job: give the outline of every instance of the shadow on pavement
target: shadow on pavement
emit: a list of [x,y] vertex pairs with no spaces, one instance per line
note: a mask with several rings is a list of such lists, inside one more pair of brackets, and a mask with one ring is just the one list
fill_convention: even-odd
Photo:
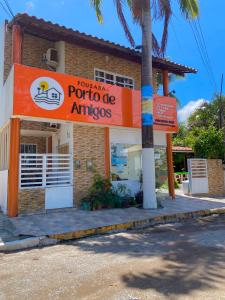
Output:
[[[68,242],[84,251],[91,253],[109,253],[115,255],[124,255],[128,257],[139,258],[144,259],[144,266],[140,265],[138,269],[131,273],[125,273],[120,276],[127,287],[143,290],[151,289],[166,295],[187,295],[196,290],[206,290],[211,289],[223,284],[225,289],[225,242],[221,248],[213,246],[218,243],[213,233],[223,233],[223,242],[225,239],[225,219],[221,217],[219,218],[209,217],[209,218],[197,220],[192,222],[188,221],[181,224],[165,225],[154,228],[144,230],[132,231],[128,233],[122,233],[114,235],[101,236],[97,239],[93,238],[84,239],[73,243]],[[160,261],[160,265],[151,264],[151,259],[157,257]],[[204,241],[199,241],[202,235]],[[211,242],[206,240],[211,238]]]

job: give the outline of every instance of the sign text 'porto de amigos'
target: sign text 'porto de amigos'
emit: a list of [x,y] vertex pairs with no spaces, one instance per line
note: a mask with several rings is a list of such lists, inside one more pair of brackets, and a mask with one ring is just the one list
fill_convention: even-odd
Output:
[[[16,64],[14,67],[14,95],[13,114],[16,115],[70,121],[93,123],[104,125],[112,125],[139,128],[141,127],[141,98],[140,91],[120,87],[73,76],[25,66]],[[175,132],[177,129],[176,99],[166,97],[154,96],[154,105],[153,110],[155,118],[155,129]]]

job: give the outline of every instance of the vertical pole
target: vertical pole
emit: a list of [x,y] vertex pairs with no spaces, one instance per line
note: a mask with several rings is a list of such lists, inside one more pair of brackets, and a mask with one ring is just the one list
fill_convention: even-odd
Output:
[[[170,133],[167,133],[166,135],[167,147],[167,157],[168,173],[168,177],[169,195],[173,198],[171,199],[175,199],[174,177],[173,159],[172,146],[172,137]],[[169,94],[169,85],[168,70],[163,70],[163,90],[164,96],[168,96]]]
[[22,30],[20,26],[18,25],[13,25],[12,32],[12,63],[15,64],[15,63],[20,64],[22,63]]
[[[10,119],[10,143],[9,164],[8,187],[8,215],[11,217],[16,217],[18,214],[18,203],[19,181],[19,164],[20,142],[20,118]],[[12,64],[16,63],[21,64],[22,62],[22,31],[20,25],[13,25],[12,32]]]
[[157,208],[157,201],[155,189],[155,168],[154,149],[153,126],[153,83],[152,60],[152,30],[151,9],[151,5],[150,0],[140,1],[142,4],[142,61],[141,84],[142,120],[142,163],[143,185],[143,209]]
[[20,119],[16,118],[15,119],[11,119],[10,124],[10,144],[9,165],[8,187],[8,215],[11,217],[16,217],[18,214],[18,201],[19,179],[19,163],[20,141]]
[[106,178],[110,178],[110,143],[109,128],[105,128],[105,172]]

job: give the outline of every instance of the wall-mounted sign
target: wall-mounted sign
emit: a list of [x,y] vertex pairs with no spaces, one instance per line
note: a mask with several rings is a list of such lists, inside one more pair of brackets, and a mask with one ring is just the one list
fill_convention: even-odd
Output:
[[[28,67],[23,65],[14,64],[14,94],[13,115],[52,119],[77,122],[94,123],[104,125],[112,125],[137,128],[141,128],[141,95],[140,91],[120,87],[82,78],[35,68]],[[165,97],[154,96],[154,109],[155,129],[167,131],[176,131],[176,107],[169,104],[171,99],[174,103],[174,99],[166,97],[167,109],[162,109],[163,103],[161,99]],[[158,106],[158,98],[161,102]]]
[[156,95],[154,95],[153,107],[154,123],[154,128],[155,130],[159,130],[171,132],[176,132],[178,131],[177,112],[177,107],[176,100],[175,98]]

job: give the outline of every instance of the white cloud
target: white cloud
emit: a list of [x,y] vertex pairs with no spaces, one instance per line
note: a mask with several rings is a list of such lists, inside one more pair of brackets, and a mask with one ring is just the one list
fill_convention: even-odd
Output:
[[35,5],[33,1],[28,1],[25,3],[25,7],[27,8],[25,8],[27,12],[28,12],[32,11],[35,7]]
[[199,100],[194,100],[189,102],[183,107],[179,110],[178,111],[178,118],[180,122],[186,122],[188,118],[192,113],[193,112],[203,104],[203,103],[208,102],[207,100],[203,99],[197,99]]

